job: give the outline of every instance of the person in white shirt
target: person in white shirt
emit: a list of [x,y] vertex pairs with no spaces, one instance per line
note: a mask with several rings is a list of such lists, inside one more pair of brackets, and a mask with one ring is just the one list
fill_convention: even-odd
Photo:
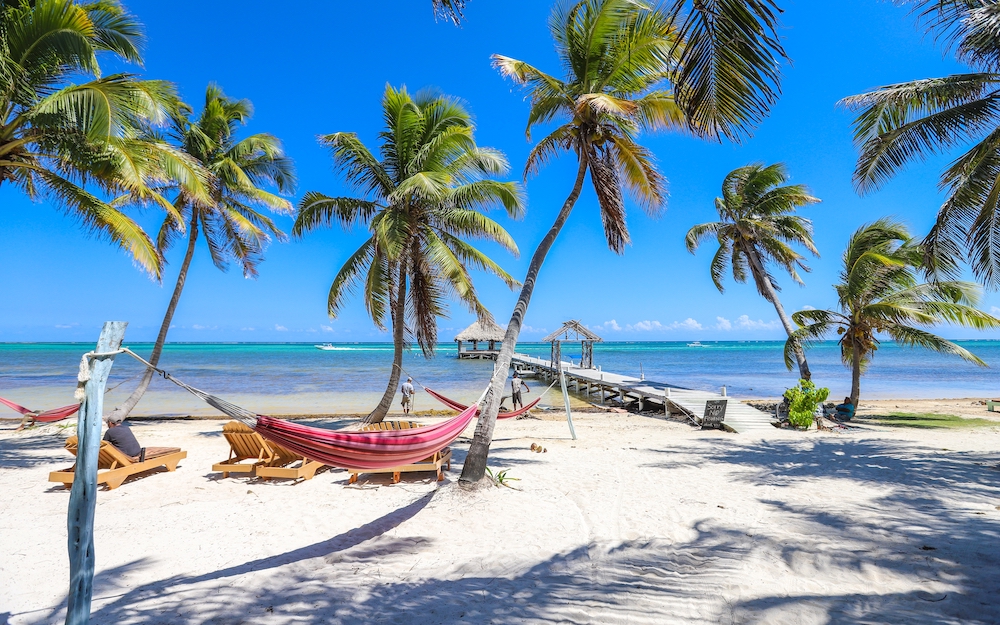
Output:
[[518,372],[515,370],[511,381],[513,410],[516,410],[523,405],[521,394],[522,387],[526,391],[530,392],[530,389],[524,381],[519,376]]
[[406,381],[401,388],[402,398],[401,402],[404,414],[408,415],[412,411],[413,397],[415,389],[412,383],[412,378],[408,377]]

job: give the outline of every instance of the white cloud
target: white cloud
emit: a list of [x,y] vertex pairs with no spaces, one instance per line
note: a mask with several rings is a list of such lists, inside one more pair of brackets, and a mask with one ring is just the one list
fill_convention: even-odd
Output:
[[197,324],[193,324],[192,327],[195,330],[199,330],[208,329],[207,326],[205,326]]
[[669,328],[673,329],[702,330],[703,328],[699,322],[692,318],[688,318],[681,322],[673,322]]
[[809,305],[803,305],[800,310],[815,310],[817,309],[813,306]]
[[622,327],[619,325],[615,319],[606,321],[602,324],[598,324],[591,329],[598,330],[616,331],[621,331]]
[[308,332],[311,333],[315,333],[318,331],[314,328],[310,328],[306,331]]
[[546,334],[548,333],[547,329],[543,328],[536,328],[526,324],[522,326],[521,331],[522,333],[537,334]]
[[628,324],[625,328],[626,331],[638,331],[642,332],[667,329],[666,327],[657,320],[650,321],[649,319],[632,324]]
[[749,330],[767,330],[779,328],[781,323],[777,320],[766,322],[762,320],[751,320],[748,315],[741,315],[736,322],[737,328]]
[[277,331],[283,332],[288,331],[287,327],[277,324],[273,328]]
[[732,329],[732,325],[731,321],[723,317],[719,316],[715,319],[717,319],[716,329],[724,331],[729,331]]
[[994,306],[992,306],[990,311],[991,315],[995,316],[1000,315],[1000,307]]
[[55,325],[55,328],[60,329],[69,329],[79,325],[78,323],[72,323],[68,324],[59,324]]
[[242,330],[240,331],[255,331],[255,328],[251,327],[244,327],[240,329]]
[[323,332],[334,332],[334,328],[332,326],[326,325],[321,325],[320,327]]

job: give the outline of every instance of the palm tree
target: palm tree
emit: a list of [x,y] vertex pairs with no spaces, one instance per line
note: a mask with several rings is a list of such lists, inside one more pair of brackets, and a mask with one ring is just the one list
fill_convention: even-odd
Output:
[[[695,225],[686,235],[686,248],[693,254],[703,240],[714,237],[720,245],[711,263],[712,280],[719,291],[724,292],[723,280],[725,272],[731,268],[734,280],[740,283],[746,283],[748,268],[761,297],[773,304],[787,334],[791,336],[795,329],[779,300],[777,293],[780,289],[774,277],[767,269],[768,264],[774,263],[787,272],[796,283],[804,285],[797,270],[809,271],[802,258],[789,244],[800,244],[815,256],[819,255],[812,240],[812,225],[809,219],[792,214],[797,207],[819,202],[804,185],[785,185],[788,177],[784,164],[779,163],[768,166],[753,164],[731,171],[722,184],[722,196],[714,201],[721,221]],[[801,379],[810,380],[811,375],[804,353],[799,349],[795,354]]]
[[[172,134],[181,149],[210,173],[207,202],[191,196],[185,187],[177,184],[173,189],[175,213],[166,215],[157,237],[157,249],[164,254],[186,229],[187,246],[174,289],[148,362],[158,364],[171,322],[180,298],[199,237],[201,232],[215,267],[227,271],[230,260],[238,263],[245,278],[255,278],[267,244],[273,236],[282,241],[286,236],[261,209],[287,214],[294,209],[289,201],[264,189],[272,186],[280,192],[290,192],[296,183],[292,161],[285,156],[280,141],[271,134],[259,133],[238,139],[238,130],[253,115],[250,101],[229,99],[216,84],[207,86],[204,109],[194,122],[186,115],[174,118]],[[148,369],[139,386],[123,404],[115,409],[115,414],[128,415],[145,393],[154,372]]]
[[1000,3],[982,0],[910,0],[929,32],[937,32],[960,60],[972,66],[972,72],[894,84],[843,100],[841,104],[860,112],[854,123],[855,140],[860,152],[854,176],[860,194],[876,191],[910,162],[923,160],[930,155],[974,143],[942,172],[940,185],[949,195],[940,209],[934,226],[924,240],[928,269],[935,275],[955,278],[961,261],[969,261],[975,276],[990,288],[1000,287],[1000,175],[1000,85],[1000,40],[996,35],[996,23],[1000,13]]
[[860,378],[880,345],[878,334],[885,334],[900,345],[927,348],[938,352],[953,354],[981,366],[986,364],[964,348],[929,332],[923,328],[945,323],[980,329],[1000,327],[1000,321],[976,308],[981,289],[974,283],[948,280],[920,283],[917,278],[925,253],[919,244],[915,244],[904,225],[888,219],[881,219],[855,231],[844,254],[840,283],[835,286],[839,302],[838,310],[806,310],[793,313],[793,319],[800,327],[790,336],[785,347],[785,364],[791,369],[795,352],[822,340],[835,330],[840,337],[842,361],[852,368],[851,402],[856,406],[860,396]]
[[[571,214],[589,172],[598,201],[607,242],[611,250],[621,253],[629,241],[624,202],[625,191],[647,212],[655,216],[665,207],[666,181],[654,164],[651,152],[636,141],[639,132],[681,127],[710,138],[736,137],[763,116],[776,93],[777,67],[773,54],[784,55],[773,36],[775,23],[768,0],[722,3],[694,2],[686,15],[682,12],[686,2],[674,1],[667,10],[654,9],[634,0],[580,0],[570,5],[556,6],[549,25],[567,76],[561,80],[524,62],[494,54],[494,65],[506,76],[530,89],[531,103],[527,126],[528,139],[533,127],[559,119],[560,124],[531,150],[524,173],[530,176],[563,150],[573,152],[578,162],[575,183],[549,231],[536,248],[506,332],[490,388],[461,477],[463,483],[478,483],[484,476],[501,394],[519,334],[543,261]],[[711,45],[722,35],[727,45]]]
[[381,133],[380,160],[352,133],[337,133],[324,136],[320,141],[331,149],[334,161],[361,197],[330,197],[313,191],[301,199],[292,235],[299,237],[308,232],[335,222],[345,228],[363,224],[371,235],[341,267],[329,290],[328,313],[335,318],[349,295],[363,283],[366,309],[377,327],[384,330],[391,323],[394,347],[393,364],[384,396],[366,420],[379,423],[386,415],[400,379],[403,352],[408,334],[415,338],[425,357],[433,355],[437,339],[437,318],[446,315],[446,297],[453,294],[482,320],[493,318],[479,301],[467,266],[497,275],[512,289],[519,284],[501,267],[462,238],[476,238],[496,242],[515,255],[519,250],[507,231],[480,211],[500,205],[514,218],[522,216],[524,203],[520,184],[490,179],[507,173],[509,166],[501,152],[475,145],[471,116],[456,99],[428,92],[411,96],[404,87],[398,90],[388,86],[382,99],[386,129]]
[[450,20],[456,25],[460,24],[464,16],[463,13],[466,4],[466,0],[432,0],[432,4],[435,14]]
[[[124,73],[101,77],[98,56],[104,53],[125,62],[139,63],[140,25],[113,0],[83,4],[67,0],[6,0],[0,4],[0,186],[9,182],[32,198],[47,197],[57,201],[89,231],[105,236],[130,253],[137,263],[158,278],[162,261],[151,238],[114,203],[109,203],[83,187],[84,180],[93,182],[103,194],[156,203],[169,211],[171,207],[153,187],[171,178],[198,194],[202,173],[196,165],[150,133],[150,125],[165,122],[178,101],[171,85],[160,81],[142,81]],[[92,77],[88,83],[70,84],[66,80],[73,76]]]

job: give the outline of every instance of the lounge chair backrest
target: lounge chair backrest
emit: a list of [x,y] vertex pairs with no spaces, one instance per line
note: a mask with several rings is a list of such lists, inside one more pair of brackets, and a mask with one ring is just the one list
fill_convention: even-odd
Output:
[[378,423],[370,424],[363,426],[360,431],[384,431],[410,429],[419,427],[418,423],[410,421],[383,421]]
[[223,426],[223,433],[231,447],[234,457],[240,459],[249,459],[258,458],[264,460],[271,460],[275,455],[272,445],[246,425],[238,421],[230,421]]
[[[102,440],[99,451],[98,464],[98,469],[110,469],[128,466],[136,461],[126,455],[108,441]],[[76,457],[78,449],[78,436],[71,436],[66,441],[65,448]]]

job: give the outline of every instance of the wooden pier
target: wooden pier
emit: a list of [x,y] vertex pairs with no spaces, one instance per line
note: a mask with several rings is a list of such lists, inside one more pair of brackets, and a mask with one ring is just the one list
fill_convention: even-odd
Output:
[[[739,433],[754,433],[763,435],[774,431],[772,416],[719,393],[687,389],[665,383],[646,380],[603,371],[592,368],[579,368],[565,361],[561,363],[569,386],[576,391],[589,397],[598,394],[601,402],[609,398],[617,398],[624,403],[630,401],[638,401],[640,410],[645,409],[645,403],[650,401],[660,405],[666,410],[672,407],[699,422],[704,414],[706,402],[710,400],[730,399],[726,407],[724,424],[728,430]],[[532,371],[549,379],[556,379],[559,370],[552,366],[551,361],[522,354],[515,354],[511,362],[516,369]]]

